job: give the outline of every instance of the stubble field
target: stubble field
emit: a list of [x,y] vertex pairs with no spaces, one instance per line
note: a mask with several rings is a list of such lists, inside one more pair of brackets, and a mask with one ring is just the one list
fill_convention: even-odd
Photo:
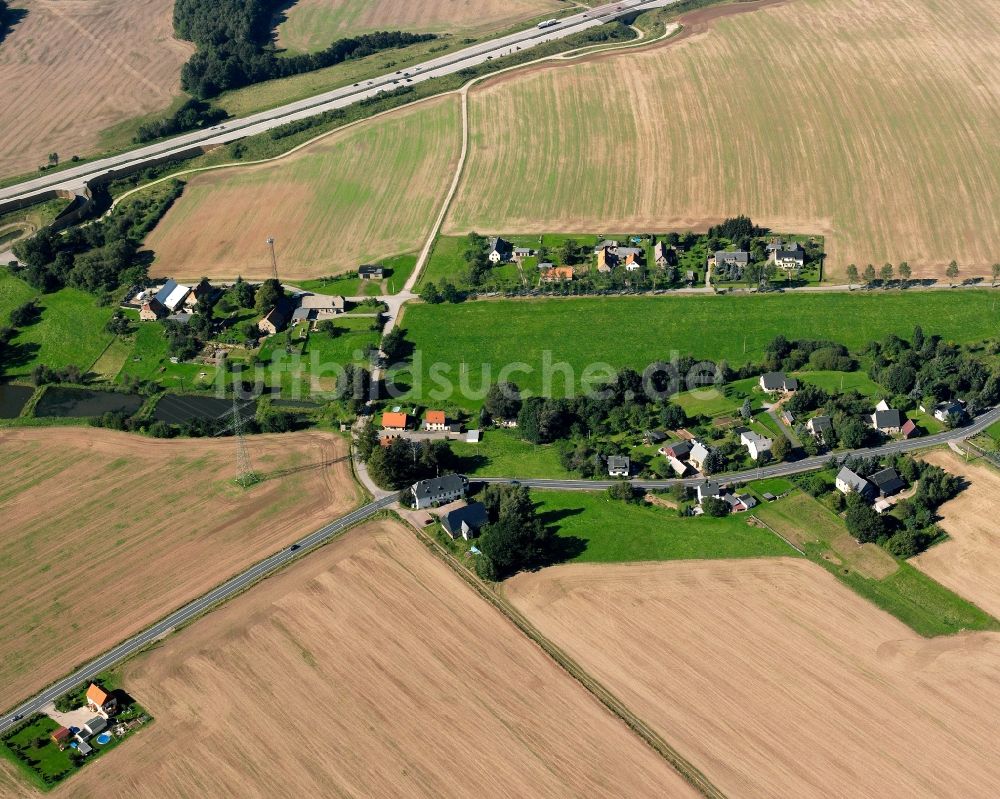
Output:
[[1000,744],[994,725],[1000,709],[1000,633],[974,633],[924,640],[841,585],[821,568],[804,560],[769,559],[754,561],[694,561],[616,566],[573,564],[517,576],[507,583],[506,593],[527,618],[673,744],[727,795],[743,797],[829,797],[989,796],[1000,782]]
[[0,622],[0,708],[9,706],[69,671],[73,666],[115,644],[257,560],[353,508],[359,501],[342,438],[318,432],[252,437],[248,443],[255,468],[266,475],[297,468],[244,491],[231,483],[236,471],[234,440],[159,440],[89,428],[8,429],[0,433],[0,519],[0,570],[4,574],[0,596],[5,612]]
[[179,93],[180,68],[194,50],[191,44],[173,39],[172,20],[173,0],[24,0],[11,5],[27,12],[0,46],[0,106],[6,110],[0,117],[0,177],[29,172],[46,162],[48,154],[57,151],[63,160],[96,151],[100,144],[100,132],[126,120],[165,109]]
[[1000,497],[1000,473],[984,465],[966,462],[950,450],[939,450],[926,454],[925,460],[965,479],[968,486],[955,498],[939,508],[941,526],[950,537],[911,560],[911,564],[1000,619],[1000,531],[996,519],[997,502]]
[[363,526],[254,589],[127,666],[123,682],[156,718],[156,723],[55,791],[55,796],[168,799],[195,796],[292,797],[315,796],[414,797],[694,797],[694,793],[672,769],[476,594],[396,521],[382,520]]
[[298,0],[285,13],[286,20],[278,26],[278,45],[294,52],[313,52],[328,46],[338,38],[381,30],[400,30],[418,32],[468,34],[503,28],[516,23],[564,7],[558,0],[424,0],[417,2],[410,0]]
[[989,265],[1000,259],[1000,219],[993,208],[1000,191],[1000,154],[994,133],[1000,122],[1000,5],[989,0],[797,0],[715,20],[707,28],[696,21],[737,7],[695,12],[688,39],[626,54],[601,56],[575,65],[545,66],[490,82],[471,93],[471,157],[444,232],[501,230],[511,232],[701,229],[722,218],[744,212],[775,230],[826,234],[829,276],[843,279],[847,265],[908,261],[915,276],[943,276],[946,263],[957,258],[964,277],[989,274]]
[[361,263],[418,249],[424,242],[453,177],[460,150],[459,100],[451,95],[334,134],[282,160],[255,166],[240,166],[194,175],[183,193],[145,242],[157,254],[155,269],[174,277],[197,280],[199,276],[264,278],[271,275],[271,263],[265,240],[273,235],[282,278],[314,278],[353,269]]

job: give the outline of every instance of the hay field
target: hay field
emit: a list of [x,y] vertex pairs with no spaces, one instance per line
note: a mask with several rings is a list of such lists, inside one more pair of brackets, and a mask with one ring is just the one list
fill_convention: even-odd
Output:
[[55,150],[63,159],[95,152],[100,146],[100,132],[125,120],[165,109],[180,92],[179,77],[181,67],[193,51],[193,45],[173,39],[172,22],[173,0],[21,0],[11,5],[28,11],[25,17],[14,27],[0,47],[0,106],[6,110],[0,118],[0,177],[34,171]]
[[500,29],[564,7],[558,0],[424,0],[417,2],[410,0],[298,0],[284,13],[285,19],[278,27],[278,45],[294,52],[311,52],[323,49],[339,38],[381,30],[399,30],[417,32],[446,33],[469,35]]
[[995,734],[1000,705],[1000,633],[970,633],[925,640],[847,589],[817,565],[795,558],[749,561],[698,561],[613,566],[573,564],[515,577],[505,587],[509,597],[540,630],[619,696],[636,714],[662,733],[722,791],[732,797],[831,797],[992,796],[1000,782],[1000,739]]
[[155,724],[66,783],[53,794],[110,799],[205,797],[457,797],[695,797],[694,793],[668,765],[466,585],[398,522],[382,520],[357,529],[194,625],[126,668],[124,683],[156,717]]
[[155,270],[180,278],[237,276],[261,278],[271,275],[271,263],[265,240],[274,235],[281,277],[285,278],[316,278],[355,268],[361,263],[418,249],[426,238],[453,177],[461,146],[459,100],[451,95],[334,134],[282,160],[255,166],[240,166],[199,174],[190,179],[184,193],[145,241],[157,255]]
[[624,54],[596,57],[576,65],[545,66],[487,83],[472,93],[470,161],[444,232],[501,230],[511,232],[703,229],[723,217],[744,213],[777,230],[826,234],[829,276],[843,278],[848,263],[910,262],[914,276],[942,276],[949,260],[957,258],[964,277],[989,274],[989,265],[1000,259],[1000,217],[994,212],[1000,179],[1000,4],[986,0],[797,0],[690,26],[696,33],[678,42]]
[[0,571],[4,576],[0,590],[0,707],[9,706],[69,671],[72,666],[100,653],[243,568],[356,506],[359,498],[345,455],[346,447],[341,437],[315,432],[250,438],[249,445],[255,468],[262,473],[329,462],[327,468],[316,467],[266,481],[245,492],[232,484],[236,469],[233,440],[160,440],[88,428],[21,428],[0,432],[0,519]]
[[1000,532],[996,520],[997,501],[1000,496],[1000,473],[982,464],[968,463],[948,449],[927,453],[923,459],[965,479],[968,484],[964,491],[939,509],[941,527],[948,533],[949,539],[931,548],[909,562],[941,583],[1000,619]]

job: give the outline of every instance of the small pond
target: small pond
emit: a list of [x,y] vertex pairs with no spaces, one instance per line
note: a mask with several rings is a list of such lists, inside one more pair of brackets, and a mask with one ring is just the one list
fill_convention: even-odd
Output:
[[138,411],[143,404],[144,398],[140,395],[115,392],[103,392],[77,388],[54,386],[48,388],[39,401],[35,409],[35,416],[43,418],[68,418],[97,417],[109,412],[123,412],[130,415]]
[[4,384],[0,384],[0,418],[7,419],[17,418],[23,408],[34,392],[33,388],[25,386]]

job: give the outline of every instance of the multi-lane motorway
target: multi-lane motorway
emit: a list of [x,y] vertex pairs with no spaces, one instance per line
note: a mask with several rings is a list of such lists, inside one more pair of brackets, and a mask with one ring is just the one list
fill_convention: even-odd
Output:
[[121,171],[128,171],[169,158],[191,153],[195,148],[215,146],[267,131],[284,124],[350,105],[384,91],[412,85],[463,70],[506,55],[573,34],[638,11],[671,5],[679,0],[623,0],[559,19],[555,24],[541,29],[534,27],[474,45],[402,70],[324,93],[243,118],[231,120],[207,130],[199,130],[113,156],[37,177],[0,189],[0,207],[9,202],[43,198],[53,191],[77,192],[87,184]]

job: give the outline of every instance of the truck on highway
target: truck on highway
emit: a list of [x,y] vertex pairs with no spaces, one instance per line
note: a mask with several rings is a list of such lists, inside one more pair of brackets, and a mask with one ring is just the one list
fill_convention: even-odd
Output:
[[537,26],[538,29],[542,29],[550,27],[558,24],[558,20],[554,18],[538,23]]

